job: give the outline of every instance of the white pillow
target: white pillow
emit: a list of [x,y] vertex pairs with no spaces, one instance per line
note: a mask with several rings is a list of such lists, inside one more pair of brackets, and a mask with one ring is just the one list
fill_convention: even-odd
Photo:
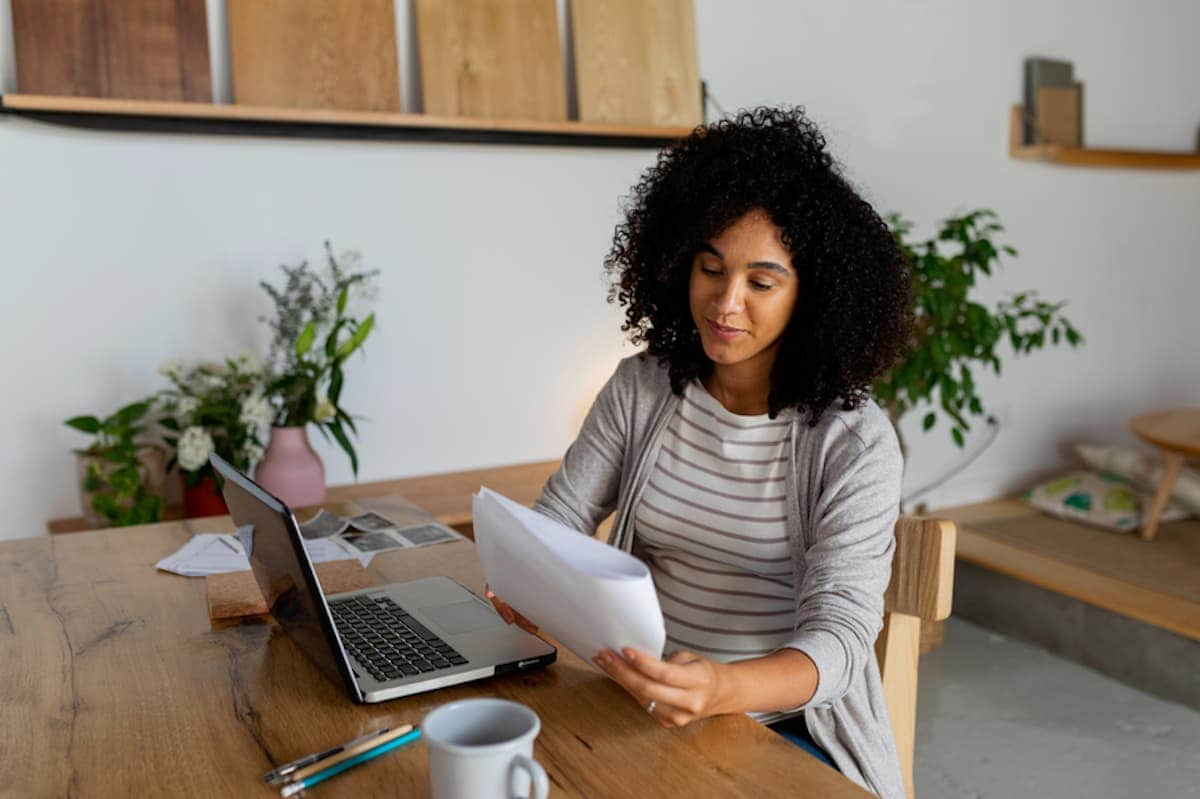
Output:
[[[1112,531],[1128,531],[1136,529],[1144,523],[1143,510],[1149,506],[1151,497],[1121,478],[1106,472],[1075,471],[1038,484],[1022,496],[1029,504],[1054,516],[1095,525]],[[1166,522],[1187,518],[1189,514],[1185,508],[1169,503],[1162,514],[1161,521]]]
[[[1092,445],[1076,445],[1075,449],[1080,458],[1092,469],[1110,472],[1122,477],[1147,491],[1156,492],[1164,470],[1164,460],[1159,456],[1149,455],[1135,450],[1114,446]],[[1195,514],[1200,514],[1200,474],[1186,466],[1181,472],[1172,490],[1171,498]]]

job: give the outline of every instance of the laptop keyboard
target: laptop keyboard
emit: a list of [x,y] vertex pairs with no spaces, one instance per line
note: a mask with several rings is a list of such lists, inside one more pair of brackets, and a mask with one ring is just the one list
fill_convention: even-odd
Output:
[[394,680],[456,667],[468,663],[465,658],[388,597],[373,597],[364,595],[329,602],[343,645],[356,661],[378,681]]

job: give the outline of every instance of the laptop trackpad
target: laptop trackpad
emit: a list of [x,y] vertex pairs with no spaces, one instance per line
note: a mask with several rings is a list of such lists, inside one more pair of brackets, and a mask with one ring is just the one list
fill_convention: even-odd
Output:
[[489,608],[474,600],[466,600],[446,605],[420,608],[420,612],[449,633],[458,634],[504,625],[503,621]]

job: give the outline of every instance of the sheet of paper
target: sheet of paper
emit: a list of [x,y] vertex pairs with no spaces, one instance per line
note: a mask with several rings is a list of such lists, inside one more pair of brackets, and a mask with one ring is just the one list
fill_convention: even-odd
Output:
[[601,649],[633,646],[661,658],[665,639],[665,627],[650,572],[639,559],[569,528],[484,487],[473,498],[475,541],[490,589],[586,662]]
[[[250,566],[243,541],[250,541],[249,526],[241,528],[234,534],[197,533],[179,550],[156,563],[158,569],[190,577],[201,577],[206,575],[249,570]],[[305,547],[313,563],[338,560],[357,559],[364,567],[369,566],[376,552],[365,552],[352,547],[338,536],[326,538],[305,539]]]

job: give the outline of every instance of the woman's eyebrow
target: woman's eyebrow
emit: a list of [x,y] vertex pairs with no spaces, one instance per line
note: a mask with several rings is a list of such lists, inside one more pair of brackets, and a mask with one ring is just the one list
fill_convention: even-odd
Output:
[[[752,269],[758,268],[765,269],[776,272],[786,277],[791,275],[791,271],[785,267],[778,263],[769,261],[756,261],[749,264],[747,268]],[[708,242],[704,242],[698,248],[714,255],[724,261],[724,257],[721,252]]]

